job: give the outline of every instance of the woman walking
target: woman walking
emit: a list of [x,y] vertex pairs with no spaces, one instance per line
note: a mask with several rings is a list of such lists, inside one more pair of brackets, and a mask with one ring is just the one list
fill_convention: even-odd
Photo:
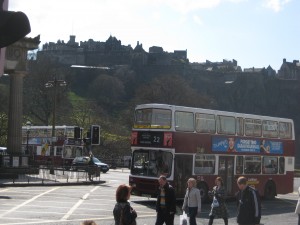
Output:
[[113,212],[115,223],[115,225],[136,225],[136,220],[137,214],[135,210],[131,207],[129,201],[128,201],[130,197],[131,187],[128,186],[124,184],[122,184],[117,188],[116,193],[116,199],[117,203],[115,205]]
[[187,182],[188,187],[186,191],[182,208],[183,211],[188,211],[186,210],[188,207],[189,220],[189,224],[192,225],[196,225],[196,218],[197,214],[200,214],[201,210],[201,198],[199,189],[196,188],[196,181],[194,178],[190,178]]
[[228,212],[224,197],[225,197],[225,190],[222,178],[221,177],[217,177],[215,181],[215,183],[216,185],[210,193],[210,194],[214,196],[214,199],[212,204],[211,209],[209,216],[209,225],[212,225],[215,217],[219,218],[223,218],[225,225],[228,225]]

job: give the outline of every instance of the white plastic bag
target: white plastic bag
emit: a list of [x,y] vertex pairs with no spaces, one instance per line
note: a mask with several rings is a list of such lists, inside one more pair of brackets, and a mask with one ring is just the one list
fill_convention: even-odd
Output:
[[214,207],[219,207],[219,203],[216,197],[214,195],[213,200],[211,207],[216,208]]
[[180,225],[189,225],[189,221],[186,213],[184,211],[182,215],[180,215]]

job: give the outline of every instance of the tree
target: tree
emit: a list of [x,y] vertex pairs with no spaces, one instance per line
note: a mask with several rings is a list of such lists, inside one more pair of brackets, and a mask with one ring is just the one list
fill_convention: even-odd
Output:
[[[41,58],[41,59],[29,62],[29,74],[25,77],[24,82],[24,114],[28,116],[35,123],[33,124],[50,125],[53,111],[54,95],[54,88],[46,88],[45,85],[48,81],[52,81],[56,75],[56,79],[65,79],[65,74],[63,68],[60,68],[57,63],[47,58]],[[65,120],[65,116],[70,109],[70,105],[67,100],[67,90],[64,86],[63,88],[57,87],[56,91],[56,124],[60,123],[60,122]]]
[[199,107],[203,107],[209,105],[209,99],[205,97],[198,95],[196,91],[192,88],[190,86],[183,78],[177,75],[169,75],[156,78],[148,85],[144,85],[136,91],[136,100],[137,104],[144,103],[161,103],[170,104]]
[[8,107],[9,93],[9,89],[8,85],[2,84],[0,86],[0,146],[6,146],[7,144],[8,125],[8,111],[9,105]]
[[100,75],[94,80],[90,86],[89,91],[89,96],[97,101],[99,105],[100,105],[104,108],[108,108],[110,110],[117,106],[122,100],[123,97],[125,92],[123,82],[118,79],[118,78],[110,76],[111,75]]

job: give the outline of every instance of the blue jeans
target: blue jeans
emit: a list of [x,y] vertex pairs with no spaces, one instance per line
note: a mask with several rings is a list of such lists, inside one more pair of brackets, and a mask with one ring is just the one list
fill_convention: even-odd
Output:
[[197,225],[196,220],[197,213],[198,211],[198,207],[188,207],[189,213],[189,224],[192,225]]

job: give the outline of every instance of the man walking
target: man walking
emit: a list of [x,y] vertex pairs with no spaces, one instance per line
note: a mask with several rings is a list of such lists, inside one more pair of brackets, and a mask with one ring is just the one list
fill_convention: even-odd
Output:
[[239,188],[239,192],[237,194],[237,204],[238,208],[237,215],[237,223],[240,225],[260,225],[261,213],[260,198],[257,191],[253,188],[247,185],[247,179],[244,177],[239,177],[237,181],[237,184]]
[[174,188],[168,183],[166,177],[162,175],[161,175],[158,180],[159,184],[159,191],[156,204],[157,217],[155,225],[163,225],[164,223],[167,225],[174,225],[174,217],[176,210],[176,200]]

